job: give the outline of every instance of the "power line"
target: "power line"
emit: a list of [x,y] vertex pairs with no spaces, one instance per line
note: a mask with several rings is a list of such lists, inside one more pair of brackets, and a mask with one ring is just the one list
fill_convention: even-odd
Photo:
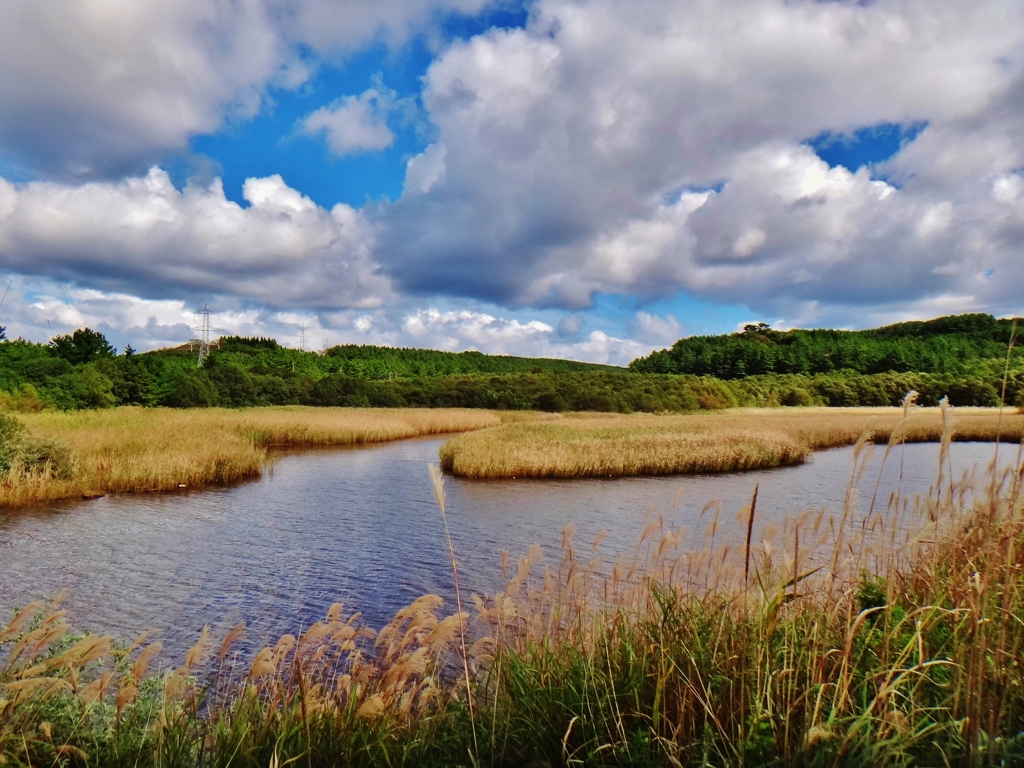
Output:
[[62,292],[65,302],[69,310],[72,310],[64,285],[62,280],[58,279]]
[[13,284],[13,277],[9,282],[8,286],[4,292],[3,297],[0,297],[0,306],[1,308],[8,294],[10,289]]

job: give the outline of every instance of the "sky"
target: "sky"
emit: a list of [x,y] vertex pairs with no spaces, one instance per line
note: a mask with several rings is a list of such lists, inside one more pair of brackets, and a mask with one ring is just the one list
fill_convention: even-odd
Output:
[[284,345],[320,349],[345,342],[579,359],[621,365],[688,335],[732,332],[750,321],[789,327],[859,328],[961,312],[1024,315],[1024,0],[229,0],[0,0],[0,321],[9,336],[41,341],[86,325],[138,350],[177,345],[196,335],[197,311],[208,305],[219,333],[276,337]]

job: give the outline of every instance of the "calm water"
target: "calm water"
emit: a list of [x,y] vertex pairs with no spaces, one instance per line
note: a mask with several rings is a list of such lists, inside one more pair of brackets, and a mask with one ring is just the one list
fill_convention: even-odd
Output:
[[[435,460],[441,439],[418,439],[374,446],[281,455],[263,479],[234,486],[168,494],[122,496],[0,514],[0,617],[18,606],[68,587],[72,595],[66,604],[77,627],[126,637],[151,628],[172,652],[189,646],[204,623],[221,632],[244,619],[250,643],[264,642],[313,623],[337,600],[377,627],[412,599],[429,591],[449,595],[451,581],[444,532],[428,477],[427,464]],[[587,546],[602,528],[610,532],[600,551],[608,559],[632,547],[652,513],[702,534],[709,518],[697,519],[708,500],[722,502],[720,535],[738,532],[737,512],[748,503],[755,484],[759,484],[758,521],[763,525],[811,509],[841,510],[852,459],[852,448],[818,452],[810,464],[766,471],[708,476],[550,481],[475,481],[447,478],[448,518],[465,581],[473,591],[493,591],[499,584],[501,550],[520,555],[535,541],[556,559],[562,528],[572,521],[577,527],[577,543]],[[936,475],[937,445],[905,445],[902,492],[925,492]],[[992,459],[991,444],[954,444],[954,472]],[[860,497],[866,507],[877,474],[880,449],[862,479]],[[881,483],[883,501],[896,485],[897,462],[891,456]],[[1003,446],[1001,455],[1009,460],[1013,450]]]

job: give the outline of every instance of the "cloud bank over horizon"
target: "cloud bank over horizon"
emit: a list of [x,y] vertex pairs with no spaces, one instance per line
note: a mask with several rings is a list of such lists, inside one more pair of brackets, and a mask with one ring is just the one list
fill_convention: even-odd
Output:
[[[114,3],[62,0],[55,6],[0,0],[9,24],[0,34],[0,276],[24,282],[0,312],[0,323],[32,339],[88,321],[152,346],[186,328],[191,310],[211,300],[239,333],[287,332],[292,318],[337,339],[624,362],[689,332],[733,330],[738,321],[758,317],[777,325],[856,327],[957,312],[1021,313],[1024,232],[1024,1],[884,0],[872,3],[765,0],[703,1],[535,0],[508,26],[487,21],[515,4],[467,0],[330,3],[325,0],[259,0],[226,6],[204,0],[140,3],[130,12]],[[233,190],[219,180],[232,158],[211,156],[190,181],[174,175],[195,138],[215,135],[246,153],[289,159]],[[290,178],[314,171],[368,184],[387,158],[405,168],[394,195],[319,203]],[[402,86],[388,68],[419,56],[424,69]],[[264,127],[295,103],[296,117],[276,133]],[[76,301],[53,301],[53,280],[70,285]],[[843,165],[826,150],[845,146]]]

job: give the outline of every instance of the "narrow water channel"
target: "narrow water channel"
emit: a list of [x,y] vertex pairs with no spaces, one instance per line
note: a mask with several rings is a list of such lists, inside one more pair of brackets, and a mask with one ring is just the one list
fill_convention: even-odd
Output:
[[[118,496],[0,513],[0,617],[7,618],[15,607],[69,589],[67,608],[76,627],[126,637],[151,628],[173,655],[190,645],[204,624],[220,634],[239,621],[247,622],[249,644],[266,642],[318,620],[333,602],[343,601],[349,611],[360,611],[371,626],[380,626],[400,607],[426,592],[450,595],[451,573],[442,524],[426,471],[443,439],[417,439],[355,448],[297,452],[280,455],[262,479],[242,484],[176,493]],[[470,591],[493,591],[500,583],[500,551],[521,554],[535,541],[556,559],[563,526],[575,523],[579,545],[586,548],[601,529],[610,531],[600,553],[608,560],[631,548],[651,515],[663,515],[668,523],[702,532],[708,521],[699,516],[708,501],[721,501],[721,535],[740,530],[736,516],[759,484],[758,524],[762,526],[809,509],[841,510],[850,472],[852,448],[819,452],[807,465],[756,472],[701,476],[535,481],[473,481],[447,477],[448,518],[464,581]],[[900,482],[898,458],[890,457],[881,481],[882,499],[900,483],[904,495],[925,492],[936,476],[937,444],[906,445]],[[954,444],[952,459],[956,475],[975,464],[987,465],[994,453],[991,444]],[[858,487],[865,507],[877,477],[880,449]],[[1013,460],[1013,449],[1003,446],[1001,459]]]

